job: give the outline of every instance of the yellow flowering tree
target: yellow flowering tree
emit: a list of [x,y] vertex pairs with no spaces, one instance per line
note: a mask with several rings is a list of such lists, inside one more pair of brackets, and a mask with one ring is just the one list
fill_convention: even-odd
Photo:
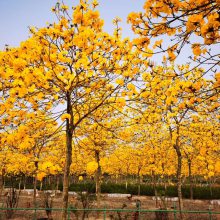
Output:
[[[179,70],[186,73],[181,76],[177,76],[173,67],[154,66],[150,72],[142,74],[143,80],[147,83],[139,95],[144,98],[140,100],[145,108],[145,115],[148,115],[148,122],[154,123],[156,121],[162,121],[164,129],[165,127],[169,134],[170,144],[176,152],[177,162],[176,175],[178,180],[177,184],[178,188],[179,206],[181,211],[183,207],[181,186],[182,184],[182,161],[183,155],[182,148],[184,141],[185,134],[184,132],[184,128],[189,122],[193,115],[201,111],[207,111],[207,107],[204,103],[205,97],[210,97],[208,92],[212,86],[212,83],[202,77],[203,71],[199,69],[195,70],[193,73],[189,73],[189,66],[185,65],[186,66],[178,66]],[[151,117],[155,114],[159,116]]]
[[[128,39],[121,39],[120,30],[118,26],[119,19],[115,19],[116,29],[112,36],[103,31],[103,20],[100,18],[96,1],[89,4],[85,1],[81,0],[79,4],[74,8],[71,15],[67,6],[59,3],[51,10],[56,14],[58,21],[41,29],[30,28],[31,38],[21,43],[20,48],[12,48],[6,53],[10,54],[8,64],[6,71],[9,72],[13,67],[13,73],[16,77],[11,80],[19,85],[13,92],[16,96],[20,94],[29,104],[28,106],[34,109],[42,108],[50,110],[59,104],[63,104],[63,111],[56,115],[59,117],[63,114],[62,119],[66,125],[66,156],[63,187],[63,219],[66,219],[68,200],[68,187],[70,168],[72,157],[72,149],[73,133],[83,120],[98,110],[102,106],[114,101],[108,98],[115,97],[114,103],[119,98],[120,105],[124,105],[124,99],[120,97],[121,88],[129,82],[138,72],[138,68],[134,69],[135,62],[140,63],[137,53],[132,53],[131,45]],[[118,85],[115,80],[122,79]]]
[[[143,8],[143,12],[131,12],[128,17],[128,22],[131,23],[133,32],[139,35],[139,37],[134,44],[139,48],[149,54],[155,53],[155,54],[167,52],[169,60],[173,62],[180,53],[185,53],[185,49],[189,50],[188,46],[192,47],[192,55],[188,57],[195,63],[193,68],[197,68],[199,66],[208,64],[206,72],[210,71],[215,72],[219,65],[219,52],[217,49],[220,39],[220,34],[219,29],[220,25],[219,4],[219,0],[210,1],[202,0],[188,0],[184,1],[180,0],[154,0],[152,1],[145,1]],[[151,43],[152,48],[153,47],[149,53],[148,47]]]
[[[122,124],[122,119],[117,115],[119,114],[117,109],[118,103],[116,100],[116,103],[112,103],[112,105],[107,105],[107,107],[103,106],[102,109],[98,110],[92,115],[86,119],[84,121],[76,132],[78,136],[78,143],[81,149],[88,153],[86,153],[91,159],[87,165],[86,172],[91,175],[91,174],[95,174],[96,192],[98,204],[100,203],[101,186],[102,170],[102,162],[105,156],[110,155],[114,149],[117,145],[117,132]],[[120,104],[118,108],[121,108]]]

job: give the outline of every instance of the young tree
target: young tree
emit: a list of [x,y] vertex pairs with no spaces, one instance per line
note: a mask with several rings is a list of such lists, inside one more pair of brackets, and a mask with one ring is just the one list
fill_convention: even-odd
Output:
[[[121,88],[138,73],[138,68],[133,69],[133,63],[138,60],[138,53],[132,53],[131,45],[128,39],[121,40],[120,31],[118,27],[118,19],[115,20],[116,28],[114,35],[112,36],[102,31],[103,24],[103,20],[99,17],[99,13],[96,9],[97,4],[96,0],[89,5],[86,1],[81,0],[79,5],[73,8],[73,12],[70,16],[68,6],[58,3],[52,10],[56,14],[58,21],[43,28],[39,29],[31,28],[32,37],[26,41],[22,43],[20,47],[10,51],[11,62],[16,64],[19,68],[15,69],[13,74],[19,75],[20,89],[27,95],[30,91],[25,89],[28,85],[34,91],[36,91],[36,95],[26,96],[26,100],[34,110],[39,107],[45,106],[49,109],[54,106],[63,103],[63,114],[61,118],[66,124],[66,156],[63,187],[63,215],[62,219],[66,219],[68,202],[68,187],[70,168],[72,157],[72,148],[73,134],[78,125],[86,118],[100,108],[100,107],[109,103],[109,98],[113,97],[117,98],[122,90]],[[120,84],[115,83],[118,78],[122,79]]]
[[123,120],[119,111],[118,113],[118,108],[122,109],[125,105],[125,101],[121,103],[119,99],[111,98],[113,103],[107,105],[102,107],[102,109],[98,110],[93,114],[86,119],[84,121],[81,125],[77,130],[77,134],[80,134],[78,143],[80,147],[86,151],[88,155],[90,155],[97,164],[97,168],[95,173],[96,191],[98,206],[100,202],[101,186],[101,178],[103,173],[101,163],[106,156],[110,155],[117,146],[119,138],[118,134],[120,130],[123,125]]
[[[140,95],[145,99],[141,100],[146,109],[146,113],[151,111],[160,115],[159,120],[163,120],[162,121],[165,127],[169,133],[170,139],[170,144],[176,152],[177,160],[177,170],[176,170],[178,194],[179,200],[179,207],[181,211],[183,209],[182,192],[181,188],[182,184],[182,161],[183,157],[182,146],[184,142],[184,127],[189,123],[189,119],[196,113],[201,111],[204,101],[208,95],[207,91],[211,88],[211,83],[203,78],[202,77],[203,72],[199,69],[195,71],[191,74],[187,73],[179,77],[177,77],[174,70],[172,66],[170,67],[166,67],[156,66],[158,67],[153,67],[152,72],[143,74],[143,78],[146,82],[146,87],[142,90]],[[189,66],[179,66],[178,68],[184,72],[188,72]],[[181,215],[182,218],[182,212]]]
[[[23,173],[29,174],[34,177],[34,197],[33,195],[34,206],[36,206],[36,193],[37,181],[39,174],[39,168],[45,161],[45,154],[52,154],[52,146],[57,139],[58,141],[60,129],[57,127],[57,123],[52,119],[47,116],[43,113],[39,111],[34,114],[33,113],[27,114],[25,119],[17,128],[13,130],[9,130],[6,134],[2,142],[7,150],[12,153],[12,157],[7,160],[9,160],[7,170],[8,173],[18,174]],[[17,160],[16,158],[19,154],[19,159]]]

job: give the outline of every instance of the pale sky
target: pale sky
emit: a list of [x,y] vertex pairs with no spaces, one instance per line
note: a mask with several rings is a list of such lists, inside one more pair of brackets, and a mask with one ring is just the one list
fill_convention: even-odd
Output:
[[[19,42],[26,40],[29,34],[28,26],[32,26],[41,27],[45,26],[47,22],[51,22],[55,21],[55,15],[51,12],[51,8],[56,4],[57,0],[0,0],[0,50],[3,50],[6,43],[10,46],[19,46]],[[125,22],[128,14],[133,11],[142,11],[145,0],[99,0],[100,4],[98,10],[100,11],[101,17],[105,22],[104,30],[112,34],[114,27],[111,21],[117,16],[122,18],[121,24],[123,37],[134,37],[129,25]],[[188,61],[188,57],[191,53],[191,48],[189,47],[185,47],[180,56],[177,58],[176,63],[180,63],[182,64]],[[79,0],[63,0],[65,4],[70,7],[78,4]],[[162,54],[158,55],[154,55],[153,59],[160,65],[162,58]],[[213,49],[217,51],[220,49],[217,47]],[[167,40],[164,40],[165,43],[169,44]]]
[[[12,46],[18,46],[20,42],[25,40],[28,36],[28,26],[42,27],[46,25],[46,22],[51,22],[55,20],[55,15],[51,12],[51,8],[56,4],[57,0],[0,0],[0,50],[2,50],[5,44]],[[132,32],[129,28],[129,25],[126,24],[126,18],[129,13],[133,11],[141,11],[145,0],[100,0],[100,5],[98,8],[100,12],[101,16],[105,21],[105,31],[112,33],[113,27],[112,20],[117,16],[121,17],[123,21],[121,25],[123,29],[123,36],[132,36]],[[78,2],[78,0],[64,0],[65,4],[69,6],[76,5]]]

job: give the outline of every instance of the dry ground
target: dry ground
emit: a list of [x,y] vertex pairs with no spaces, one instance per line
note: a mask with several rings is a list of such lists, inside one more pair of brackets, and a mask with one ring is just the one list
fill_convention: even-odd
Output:
[[[136,212],[136,206],[138,199],[141,203],[141,209],[151,210],[155,210],[156,206],[155,202],[152,197],[142,196],[133,196],[131,199],[119,197],[109,197],[106,193],[101,197],[100,208],[113,209],[134,209],[134,211],[128,213],[106,212],[106,220],[126,220],[134,220],[138,219],[138,212]],[[199,210],[206,211],[210,210],[220,212],[220,204],[211,204],[210,201],[203,200],[184,200],[184,210]],[[139,216],[139,220],[171,220],[175,219],[174,213],[168,213],[168,215],[162,214],[156,217],[155,211],[150,213],[143,213]],[[20,194],[18,208],[33,208],[33,195],[29,195],[23,192]],[[12,220],[31,220],[35,218],[35,213],[31,210],[25,211],[16,211],[11,219]],[[185,214],[185,219],[188,220],[194,219],[197,220],[220,220],[220,215],[212,215],[211,218],[209,214],[195,214],[191,213],[189,214]],[[98,213],[96,211],[88,213],[88,219],[92,220],[97,219],[104,219],[104,213],[102,212]],[[62,195],[58,193],[53,199],[53,208],[61,208],[62,199]],[[80,203],[74,195],[70,195],[70,204],[75,207],[81,208],[82,207]],[[70,217],[71,220],[77,219],[80,220],[82,219],[82,212],[71,212]],[[44,208],[43,195],[42,193],[39,193],[37,200],[38,207]],[[41,211],[37,211],[36,215],[36,219],[46,218],[46,214],[45,209]],[[53,220],[57,220],[61,219],[61,211],[53,211],[52,216],[53,216]],[[167,207],[170,211],[177,205],[177,202],[167,201]],[[0,210],[0,220],[6,220],[5,211]],[[5,199],[3,195],[1,198],[1,207],[5,205],[4,201]],[[97,203],[93,203],[93,208],[97,207]],[[175,218],[178,219],[178,213]]]

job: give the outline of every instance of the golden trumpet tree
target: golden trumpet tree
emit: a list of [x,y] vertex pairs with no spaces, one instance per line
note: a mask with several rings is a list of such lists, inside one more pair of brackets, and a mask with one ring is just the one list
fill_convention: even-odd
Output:
[[[53,161],[47,160],[54,154],[53,150],[61,149],[58,152],[61,153],[62,146],[58,146],[54,144],[57,140],[58,142],[60,129],[57,127],[57,123],[52,119],[48,117],[43,113],[39,111],[39,112],[27,114],[26,116],[26,120],[15,129],[13,130],[9,130],[1,140],[1,143],[12,156],[8,158],[7,169],[6,168],[7,173],[16,174],[25,173],[23,174],[28,174],[34,177],[34,203],[36,206],[36,190],[37,180],[42,180],[43,177],[49,174],[55,174],[62,169]],[[55,145],[56,148],[52,146]]]
[[[78,136],[78,143],[79,147],[85,151],[87,155],[91,157],[92,161],[87,164],[87,173],[91,174],[95,173],[96,191],[97,198],[98,204],[100,201],[101,186],[102,170],[102,162],[106,156],[110,155],[117,145],[117,132],[120,128],[121,123],[121,119],[118,115],[118,109],[117,111],[118,102],[116,101],[111,105],[103,106],[102,109],[98,110],[85,120],[79,127],[76,131],[76,133]],[[121,102],[118,107],[121,108]]]
[[[134,44],[149,55],[167,52],[170,61],[175,60],[178,55],[185,53],[185,49],[189,51],[188,45],[191,47],[192,51],[190,58],[194,63],[194,68],[207,64],[205,73],[211,71],[215,73],[219,65],[219,52],[217,48],[220,40],[220,33],[219,29],[220,25],[220,16],[219,11],[220,7],[219,0],[210,1],[206,0],[202,1],[198,0],[197,1],[189,0],[184,1],[180,0],[154,0],[150,1],[146,0],[143,8],[143,12],[133,12],[128,15],[128,22],[131,24],[133,32],[140,36],[135,40]],[[219,87],[219,72],[216,76],[218,83],[218,89]],[[153,49],[149,51],[148,46],[153,45]]]
[[[183,143],[182,147],[183,151],[183,175],[188,176],[190,185],[190,196],[193,200],[193,176],[204,176],[207,180],[207,178],[211,178],[215,175],[217,176],[216,170],[214,165],[219,163],[218,158],[218,154],[219,150],[217,142],[218,144],[219,123],[215,112],[214,114],[210,112],[208,114],[201,111],[191,116],[191,118],[187,124],[182,128],[183,134]],[[208,110],[210,107],[207,106]],[[212,116],[215,115],[215,117]]]
[[10,54],[8,64],[6,71],[9,72],[13,69],[12,83],[19,85],[18,88],[13,90],[13,94],[24,97],[29,106],[35,110],[39,108],[44,108],[48,110],[59,104],[63,104],[63,114],[61,119],[65,121],[66,127],[66,155],[63,188],[63,215],[62,219],[66,219],[68,200],[68,187],[70,168],[72,157],[72,149],[73,133],[80,123],[90,115],[96,111],[102,106],[111,103],[109,97],[115,97],[121,105],[124,105],[124,99],[119,96],[122,91],[123,86],[133,79],[138,72],[138,68],[133,68],[136,64],[140,65],[141,61],[137,52],[132,53],[132,46],[128,39],[121,39],[120,32],[118,25],[119,20],[115,19],[116,29],[112,36],[103,31],[103,21],[100,17],[97,8],[97,2],[95,1],[90,4],[86,1],[81,0],[79,4],[71,12],[71,15],[67,6],[58,2],[52,10],[58,18],[56,22],[40,29],[30,28],[31,36],[29,39],[21,43],[20,47],[11,49],[6,53]]
[[[193,72],[194,73],[189,73],[189,66],[178,66],[179,70],[187,73],[179,77],[176,74],[172,66],[170,67],[163,67],[159,66],[153,67],[151,72],[143,74],[143,79],[146,83],[146,87],[142,89],[140,95],[143,99],[140,100],[146,108],[146,113],[152,110],[153,114],[158,114],[160,119],[158,120],[162,121],[164,128],[166,128],[169,133],[170,139],[170,144],[176,152],[177,160],[177,171],[179,206],[181,211],[183,206],[182,201],[182,195],[181,188],[182,182],[181,178],[182,174],[182,146],[184,138],[183,128],[189,123],[189,119],[196,113],[202,110],[202,107],[204,107],[204,103],[205,97],[208,97],[208,92],[211,87],[211,83],[203,78],[202,77],[203,71],[198,69]],[[159,118],[154,118],[157,120]]]

